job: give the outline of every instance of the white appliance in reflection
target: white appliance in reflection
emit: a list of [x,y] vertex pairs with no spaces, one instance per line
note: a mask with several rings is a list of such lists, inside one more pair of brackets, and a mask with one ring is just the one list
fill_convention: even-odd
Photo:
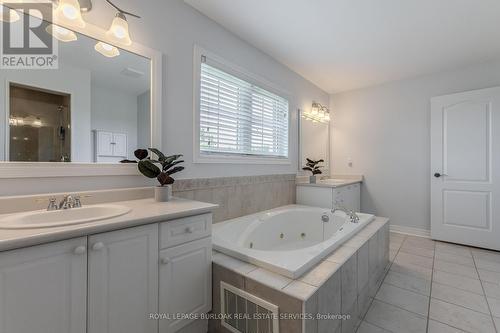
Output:
[[127,154],[128,150],[127,143],[127,134],[100,130],[94,130],[94,162],[99,163],[117,163],[124,159],[127,159]]

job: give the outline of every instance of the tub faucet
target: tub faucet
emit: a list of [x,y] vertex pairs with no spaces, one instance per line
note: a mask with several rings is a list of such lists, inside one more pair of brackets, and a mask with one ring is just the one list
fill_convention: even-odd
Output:
[[359,217],[355,212],[340,205],[336,204],[336,207],[331,210],[332,215],[333,214],[337,211],[341,211],[345,213],[348,216],[351,223],[359,223]]

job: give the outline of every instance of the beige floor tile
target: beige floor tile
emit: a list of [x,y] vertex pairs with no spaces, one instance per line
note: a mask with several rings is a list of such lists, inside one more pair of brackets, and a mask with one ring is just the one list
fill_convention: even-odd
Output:
[[389,304],[394,305],[409,311],[419,314],[423,316],[427,316],[428,314],[429,297],[411,291],[387,284],[382,284],[378,292],[374,298]]
[[362,321],[356,333],[391,333],[391,332],[373,325],[364,321]]
[[446,285],[438,283],[433,283],[432,288],[432,292],[431,297],[453,304],[457,305],[476,311],[486,314],[490,314],[490,313],[486,299],[483,295],[476,294]]
[[466,266],[458,264],[440,260],[435,260],[434,265],[434,269],[450,273],[452,273],[471,278],[478,280],[479,280],[479,277],[477,271],[475,267]]
[[428,327],[428,333],[459,333],[466,332],[447,325],[433,320],[429,320]]
[[482,295],[483,291],[480,281],[466,277],[451,273],[435,270],[433,276],[433,281],[439,283],[451,286],[460,289]]
[[476,258],[475,261],[475,263],[478,269],[482,269],[490,271],[499,272],[500,272],[500,263],[495,261],[493,261],[486,259]]
[[424,317],[389,304],[374,300],[364,320],[378,327],[383,328],[392,332],[403,333],[425,333],[426,331],[427,319]]
[[454,244],[441,242],[437,242],[436,245],[436,252],[453,254],[454,255],[458,255],[463,256],[472,257],[472,255],[470,247]]
[[421,248],[411,246],[407,245],[403,245],[400,249],[400,252],[408,253],[411,254],[425,257],[432,258],[434,257],[435,252],[433,249]]
[[432,269],[433,265],[433,259],[416,255],[405,253],[400,251],[396,257],[395,262],[400,263],[408,263],[413,265],[420,266],[426,268]]
[[478,269],[479,276],[482,281],[484,281],[494,283],[499,283],[500,279],[500,272],[495,272],[482,269]]
[[492,298],[493,297],[488,297],[487,299],[491,310],[491,314],[495,317],[496,317],[500,318],[500,299]]
[[497,317],[493,317],[494,322],[498,332],[500,332],[500,318]]
[[432,276],[432,269],[427,268],[420,266],[409,264],[410,263],[399,262],[394,261],[389,270],[404,274],[424,279],[430,280]]
[[432,298],[431,303],[429,316],[430,318],[460,329],[470,332],[485,333],[496,333],[491,316],[487,315],[468,309]]
[[497,283],[492,283],[483,281],[482,283],[485,293],[487,297],[491,297],[500,299],[500,281]]
[[436,252],[435,259],[444,261],[468,266],[475,267],[473,259],[471,257],[452,254],[440,252]]
[[416,277],[392,271],[389,271],[384,281],[384,283],[390,284],[400,288],[415,292],[424,295],[429,296],[430,294],[431,281],[427,279],[418,278]]

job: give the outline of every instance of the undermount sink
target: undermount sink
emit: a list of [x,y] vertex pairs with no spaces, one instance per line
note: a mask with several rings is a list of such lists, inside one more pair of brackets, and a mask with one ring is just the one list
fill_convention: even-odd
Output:
[[129,213],[131,209],[125,206],[109,204],[102,204],[64,210],[44,211],[35,211],[23,213],[13,214],[0,219],[0,229],[30,229],[56,227],[86,223],[113,218]]

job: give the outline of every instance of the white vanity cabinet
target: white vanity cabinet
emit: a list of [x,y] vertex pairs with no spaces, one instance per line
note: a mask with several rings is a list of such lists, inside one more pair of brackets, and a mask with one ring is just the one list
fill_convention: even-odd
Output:
[[87,268],[86,237],[54,243],[15,250],[0,253],[0,333],[25,333],[29,332],[44,333],[86,333],[86,318]]
[[[160,251],[159,290],[159,312],[174,315],[208,313],[211,309],[211,269],[212,253],[211,230],[212,218],[211,214],[206,214],[177,220],[170,223],[160,224],[160,244],[164,249]],[[192,318],[181,317],[159,320],[159,333],[171,333],[176,332],[192,322]]]
[[[211,232],[212,214],[208,213],[164,222],[144,225],[53,243],[15,250],[0,252],[0,333],[172,333],[181,330],[193,322],[195,318],[151,319],[150,315],[202,314],[211,311]],[[188,332],[205,333],[208,327],[198,325]]]
[[158,307],[158,224],[148,225],[89,236],[88,271],[88,333],[152,333],[157,332],[157,321],[149,319],[149,314],[157,313]]
[[297,184],[296,195],[297,204],[331,209],[338,203],[347,208],[360,213],[360,191],[361,183],[355,183],[342,186],[337,186],[333,187],[327,185],[323,186],[316,184],[317,185],[305,184]]

